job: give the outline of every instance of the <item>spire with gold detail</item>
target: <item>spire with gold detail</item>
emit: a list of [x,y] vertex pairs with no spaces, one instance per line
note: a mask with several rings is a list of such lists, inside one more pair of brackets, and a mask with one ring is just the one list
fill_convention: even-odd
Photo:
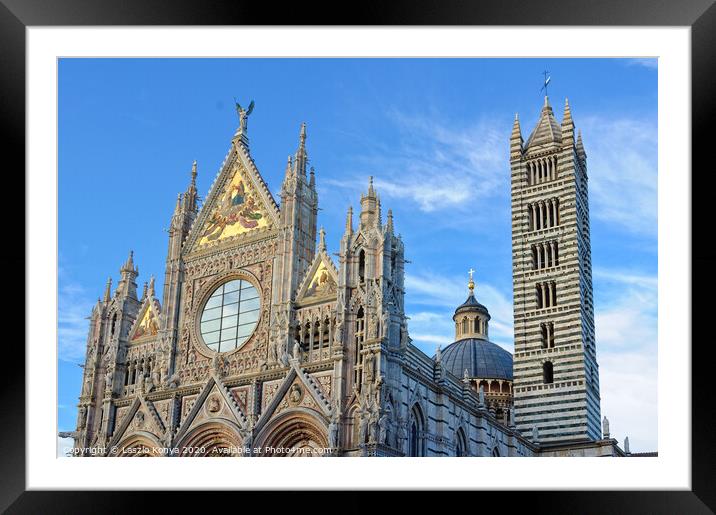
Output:
[[457,308],[453,317],[455,324],[455,336],[456,340],[467,338],[487,338],[488,321],[490,320],[490,316],[486,307],[477,301],[474,294],[475,286],[475,282],[473,276],[475,270],[471,268],[468,272],[469,276],[468,285],[469,294],[467,300]]

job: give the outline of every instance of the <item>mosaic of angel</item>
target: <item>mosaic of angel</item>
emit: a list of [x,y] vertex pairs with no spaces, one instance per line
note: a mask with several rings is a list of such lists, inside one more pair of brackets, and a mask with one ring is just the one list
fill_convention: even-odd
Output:
[[244,229],[251,229],[255,228],[259,225],[259,221],[263,216],[260,212],[253,195],[246,188],[242,179],[237,182],[232,181],[219,201],[208,222],[205,230],[202,236],[210,241],[220,238],[226,228],[232,226],[237,223]]
[[148,309],[144,317],[139,325],[136,330],[132,340],[138,339],[144,336],[153,336],[157,335],[159,327],[158,321],[156,315],[152,309]]

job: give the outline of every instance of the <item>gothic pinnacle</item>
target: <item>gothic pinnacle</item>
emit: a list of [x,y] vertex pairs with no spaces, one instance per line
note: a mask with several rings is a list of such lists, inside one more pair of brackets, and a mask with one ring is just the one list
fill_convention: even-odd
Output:
[[394,226],[392,209],[389,209],[387,215],[387,230],[390,235],[394,232]]
[[562,126],[574,125],[572,120],[571,111],[568,99],[566,97],[565,99],[564,114],[562,122]]
[[191,185],[194,186],[196,185],[197,169],[197,162],[195,159],[193,162],[191,174]]
[[120,272],[125,272],[138,273],[138,268],[134,267],[133,256],[133,250],[130,250],[128,259],[127,260],[123,266],[121,267]]
[[141,301],[145,300],[147,296],[148,286],[147,282],[145,280],[143,287],[142,297],[141,297],[140,301]]
[[301,125],[300,134],[300,138],[299,147],[296,153],[296,170],[305,177],[306,171],[306,167],[308,158],[305,146],[306,138],[306,124],[304,121]]
[[373,180],[373,176],[369,176],[369,183],[368,192],[368,196],[372,196],[374,195]]
[[300,132],[300,148],[304,150],[305,150],[306,134],[306,123],[302,121]]
[[353,213],[353,211],[352,206],[349,206],[347,214],[346,225],[345,230],[348,234],[352,233]]
[[155,277],[152,275],[150,278],[148,290],[149,294],[149,296],[153,298],[155,295]]
[[319,250],[326,251],[325,232],[325,231],[322,225],[319,232]]
[[518,115],[516,112],[513,125],[511,139],[521,138],[521,128]]
[[106,288],[105,287],[104,303],[108,303],[111,297],[111,291],[112,279],[110,276],[107,281]]

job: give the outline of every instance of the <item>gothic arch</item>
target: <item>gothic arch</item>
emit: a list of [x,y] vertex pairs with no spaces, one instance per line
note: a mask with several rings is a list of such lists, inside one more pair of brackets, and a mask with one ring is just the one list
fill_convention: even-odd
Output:
[[425,440],[424,435],[426,424],[425,422],[424,411],[417,401],[412,407],[410,411],[410,415],[408,423],[408,444],[409,456],[425,456]]
[[459,457],[468,456],[469,452],[467,440],[465,433],[462,427],[459,427],[455,434],[456,456]]
[[179,450],[179,456],[186,457],[223,457],[240,456],[244,454],[242,450],[243,446],[239,427],[233,422],[222,419],[217,419],[200,425],[188,432],[176,445]]
[[155,435],[145,431],[138,431],[127,436],[110,451],[110,456],[125,457],[156,457],[163,456],[162,450],[165,446],[159,441]]
[[304,456],[317,457],[323,455],[323,450],[328,448],[328,429],[326,423],[311,410],[300,407],[285,412],[279,415],[265,426],[257,436],[255,440],[255,447],[259,447],[259,456],[274,456],[285,457]]

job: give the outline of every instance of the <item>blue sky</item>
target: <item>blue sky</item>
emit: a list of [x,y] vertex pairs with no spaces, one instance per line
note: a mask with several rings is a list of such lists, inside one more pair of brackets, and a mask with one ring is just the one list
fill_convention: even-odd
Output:
[[[536,122],[543,102],[542,71],[550,71],[549,99],[560,121],[567,96],[577,128],[582,130],[588,163],[597,347],[601,381],[602,411],[610,420],[612,433],[621,441],[628,434],[633,452],[657,449],[656,391],[657,345],[657,60],[633,59],[62,59],[59,63],[59,247],[58,251],[59,357],[58,429],[74,429],[89,313],[110,275],[117,282],[119,268],[132,248],[140,271],[139,284],[164,273],[168,225],[178,193],[187,187],[192,160],[198,160],[198,190],[204,198],[228,150],[237,122],[232,99],[246,106],[252,98],[257,105],[249,121],[250,153],[277,200],[287,156],[296,151],[300,122],[307,122],[310,165],[315,166],[320,209],[319,224],[325,226],[330,253],[337,251],[349,204],[355,208],[371,174],[382,200],[384,215],[390,207],[406,247],[406,304],[411,337],[428,355],[453,341],[452,311],[467,297],[467,269],[476,269],[477,298],[491,310],[491,340],[512,351],[512,291],[508,145],[515,113],[519,113],[525,141]],[[156,283],[160,300],[162,279]]]

